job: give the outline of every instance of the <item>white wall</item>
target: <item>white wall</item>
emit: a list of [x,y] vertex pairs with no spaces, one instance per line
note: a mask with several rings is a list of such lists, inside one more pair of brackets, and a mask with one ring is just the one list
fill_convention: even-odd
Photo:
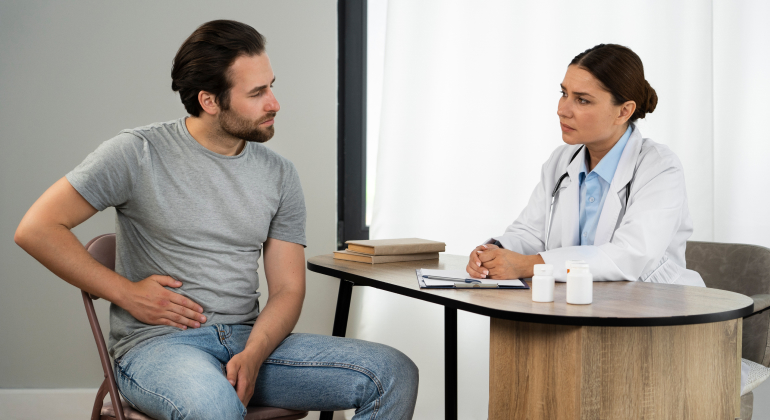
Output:
[[[96,388],[103,377],[78,290],[51,274],[14,244],[12,236],[23,214],[44,190],[78,164],[94,148],[123,129],[181,117],[186,113],[171,87],[170,70],[173,56],[186,37],[201,23],[224,17],[249,23],[268,38],[267,50],[276,74],[275,93],[282,107],[277,119],[275,137],[267,145],[294,162],[302,180],[308,211],[306,256],[330,253],[336,246],[337,2],[333,0],[281,1],[153,1],[109,2],[80,0],[0,2],[0,174],[0,346],[0,388]],[[305,306],[296,331],[330,334],[339,281],[309,272]],[[114,231],[114,211],[102,212],[74,230],[83,244],[97,234]],[[99,301],[96,308],[106,326],[107,320],[106,302]]]

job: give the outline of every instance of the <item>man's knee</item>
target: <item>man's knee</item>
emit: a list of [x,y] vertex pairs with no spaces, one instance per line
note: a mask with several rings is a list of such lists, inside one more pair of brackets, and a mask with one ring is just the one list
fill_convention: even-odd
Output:
[[419,383],[419,370],[415,363],[407,356],[399,350],[393,349],[393,362],[398,368],[395,374],[396,374],[398,383],[408,386],[414,393],[416,396],[418,381]]
[[410,358],[400,351],[394,348],[384,345],[377,345],[377,351],[376,359],[378,359],[377,375],[382,383],[385,394],[395,393],[404,398],[416,398],[418,382],[419,382],[419,371],[416,365]]

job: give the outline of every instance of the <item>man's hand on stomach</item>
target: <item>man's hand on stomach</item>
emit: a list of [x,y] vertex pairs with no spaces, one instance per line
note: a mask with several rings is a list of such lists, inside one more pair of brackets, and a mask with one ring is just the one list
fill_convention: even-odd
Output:
[[168,276],[153,275],[138,282],[133,282],[128,285],[123,299],[115,304],[126,310],[138,320],[144,323],[154,325],[167,325],[177,327],[184,330],[188,328],[199,328],[201,324],[206,322],[206,317],[202,314],[203,308],[188,298],[164,288],[164,286],[175,288],[182,286],[181,282]]

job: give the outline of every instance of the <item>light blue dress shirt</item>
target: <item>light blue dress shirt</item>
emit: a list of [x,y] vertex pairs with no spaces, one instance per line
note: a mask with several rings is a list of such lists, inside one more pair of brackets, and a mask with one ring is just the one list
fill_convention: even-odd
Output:
[[600,215],[611,183],[618,166],[620,158],[634,128],[630,124],[624,134],[611,150],[605,155],[591,172],[587,174],[587,170],[585,160],[583,160],[579,174],[580,190],[579,217],[580,239],[580,245],[593,245]]

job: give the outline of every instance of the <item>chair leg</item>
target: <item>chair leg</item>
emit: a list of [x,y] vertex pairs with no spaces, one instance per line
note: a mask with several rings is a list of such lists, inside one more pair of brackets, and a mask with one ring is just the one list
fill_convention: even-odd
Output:
[[108,380],[106,377],[98,390],[92,411],[91,420],[100,420],[101,416],[101,411],[103,404],[103,400],[108,391]]
[[753,404],[754,396],[753,391],[741,396],[741,405],[740,416],[741,414],[740,420],[751,420],[753,416]]

